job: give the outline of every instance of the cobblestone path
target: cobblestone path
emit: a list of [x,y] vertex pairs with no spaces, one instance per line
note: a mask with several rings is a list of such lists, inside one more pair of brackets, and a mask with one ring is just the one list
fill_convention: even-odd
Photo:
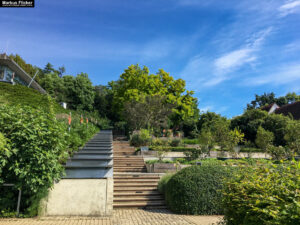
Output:
[[48,217],[28,219],[0,219],[0,225],[189,225],[204,225],[215,224],[223,217],[219,216],[194,216],[180,215],[174,214],[169,211],[164,209],[160,210],[153,210],[131,209],[123,209],[121,210],[114,210],[114,213],[112,217]]

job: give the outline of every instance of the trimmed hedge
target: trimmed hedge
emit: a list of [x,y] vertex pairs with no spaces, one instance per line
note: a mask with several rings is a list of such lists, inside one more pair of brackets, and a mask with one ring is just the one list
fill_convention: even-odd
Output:
[[226,167],[218,165],[211,165],[208,164],[200,166],[193,166],[183,169],[175,174],[170,179],[167,183],[165,190],[165,196],[167,204],[171,210],[177,213],[200,215],[210,215],[223,214],[223,209],[221,202],[223,196],[221,192],[223,185],[223,181],[225,177],[230,177],[232,173],[233,169],[232,167]]

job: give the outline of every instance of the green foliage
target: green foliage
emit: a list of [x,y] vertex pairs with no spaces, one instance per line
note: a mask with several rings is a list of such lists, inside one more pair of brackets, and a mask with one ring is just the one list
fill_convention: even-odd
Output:
[[167,127],[168,117],[172,112],[173,105],[166,103],[166,97],[158,95],[154,95],[152,96],[144,96],[144,98],[140,98],[139,101],[133,99],[129,101],[124,103],[124,116],[129,126],[130,130],[139,130],[143,128],[152,130],[160,134],[161,129]]
[[254,224],[279,225],[291,225],[300,224],[300,197],[299,190],[300,182],[299,178],[300,174],[300,163],[287,165],[272,165],[269,167],[254,167],[250,170],[249,168],[241,170],[231,179],[225,183],[223,191],[223,205],[225,213],[225,218],[228,225],[250,225]]
[[183,144],[192,145],[200,144],[199,140],[197,139],[192,139],[184,138],[183,140]]
[[163,150],[168,151],[174,152],[178,152],[193,151],[197,149],[195,148],[187,147],[179,146],[181,147],[177,147],[161,146],[150,146],[150,148],[148,149],[156,151],[160,148]]
[[216,165],[204,165],[200,166],[193,166],[185,168],[178,172],[168,180],[165,190],[165,195],[167,204],[171,210],[177,213],[201,215],[214,215],[223,213],[223,208],[221,204],[222,195],[221,191],[223,186],[223,178],[231,176],[231,171],[227,167]]
[[284,159],[288,157],[291,157],[291,155],[289,155],[289,153],[286,148],[282,147],[283,146],[278,146],[270,145],[269,147],[268,145],[267,151],[272,157],[272,159],[276,160],[280,160]]
[[137,147],[144,146],[150,144],[151,138],[150,132],[148,130],[144,129],[142,129],[142,130],[134,132],[131,136],[130,139],[130,145]]
[[54,101],[49,102],[47,95],[44,95],[33,89],[20,85],[13,85],[0,82],[0,105],[5,104],[11,106],[20,106],[20,107],[24,105],[29,106],[36,109],[40,109],[46,111],[50,110],[49,109],[49,104],[51,104],[55,113],[63,113],[67,112],[66,110],[62,108],[59,104]]
[[262,149],[253,147],[244,147],[242,146],[239,152],[247,152],[249,153],[254,152],[252,153],[257,152],[262,152]]
[[27,198],[23,207],[28,210],[28,207],[32,205],[36,198],[36,196],[41,190],[50,188],[54,181],[60,179],[63,172],[63,168],[60,164],[59,161],[65,154],[64,150],[67,144],[66,141],[67,134],[63,126],[55,118],[53,114],[46,113],[42,111],[28,107],[18,108],[20,107],[0,106],[0,130],[10,142],[11,148],[14,149],[13,154],[10,155],[9,160],[2,170],[1,178],[6,182],[16,184],[16,188],[22,188],[23,194],[25,199]]
[[272,132],[266,130],[260,126],[257,131],[257,136],[255,142],[257,146],[265,152],[266,152],[269,146],[273,145],[274,135]]
[[173,175],[174,174],[168,173],[166,174],[162,177],[161,178],[158,183],[158,189],[161,194],[165,194],[166,190],[166,187],[168,182]]
[[188,150],[185,150],[184,152],[185,156],[190,160],[195,160],[199,158],[203,152],[203,148],[192,148]]
[[[0,175],[3,173],[2,172],[3,168],[6,166],[10,157],[13,153],[12,149],[11,151],[11,145],[10,147],[9,142],[7,138],[0,132]],[[0,185],[4,182],[3,179],[3,178],[1,175],[0,178]]]
[[195,106],[197,102],[196,98],[192,97],[193,93],[194,92],[185,90],[185,81],[181,79],[176,80],[166,72],[161,69],[157,74],[149,74],[149,71],[147,67],[142,68],[138,65],[130,65],[121,75],[118,81],[109,83],[112,88],[113,94],[113,109],[115,113],[121,120],[123,115],[124,103],[134,100],[139,102],[143,101],[144,96],[151,96],[158,95],[166,97],[166,103],[174,105],[173,112],[170,118],[174,126],[179,126],[180,123],[188,118],[193,117],[198,113]]
[[182,142],[181,138],[172,138],[170,142],[170,146],[175,147],[176,147],[180,146]]
[[284,139],[286,140],[288,148],[289,148],[292,153],[295,153],[300,154],[300,121],[289,121],[289,122],[286,129]]
[[251,110],[248,110],[244,112],[245,113],[240,116],[234,117],[231,121],[231,129],[238,128],[245,134],[245,137],[248,141],[255,142],[255,140],[258,128],[264,124],[266,117],[268,117],[268,113],[264,111],[258,110],[253,110],[255,109]]
[[276,98],[274,93],[272,92],[270,93],[265,93],[262,95],[255,95],[255,100],[251,101],[251,103],[249,104],[247,104],[247,109],[253,109],[258,108],[275,103],[279,106],[281,106],[287,104],[292,103],[296,101],[300,101],[300,96],[293,92],[294,93],[289,93],[285,95],[287,96],[282,96],[278,98]]
[[222,120],[226,121],[227,119],[219,114],[217,114],[213,112],[205,112],[200,114],[200,118],[197,124],[198,130],[201,131],[205,128],[209,128],[218,120]]
[[287,128],[287,124],[292,120],[288,117],[283,115],[277,114],[271,114],[265,119],[265,123],[263,124],[263,128],[269,131],[271,131],[274,135],[274,144],[278,146],[280,145],[285,146],[286,144],[284,137]]
[[231,120],[231,129],[236,128],[240,129],[245,135],[246,140],[250,141],[254,143],[256,138],[258,128],[261,126],[266,130],[272,132],[274,135],[274,144],[278,146],[279,145],[285,146],[286,142],[284,137],[287,127],[288,122],[292,120],[285,116],[276,114],[272,114],[268,115],[268,113],[264,111],[258,109],[246,110],[243,115],[236,117]]
[[93,108],[95,93],[94,87],[93,87],[91,82],[87,74],[83,73],[78,74],[76,77],[71,76],[67,76],[59,77],[57,73],[50,73],[45,75],[45,77],[41,79],[40,83],[43,88],[54,98],[58,101],[62,101],[67,103],[70,109],[78,110],[91,111]]

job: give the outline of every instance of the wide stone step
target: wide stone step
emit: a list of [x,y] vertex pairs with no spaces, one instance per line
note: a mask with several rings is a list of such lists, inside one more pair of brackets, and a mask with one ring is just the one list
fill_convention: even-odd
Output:
[[118,187],[114,187],[114,191],[137,191],[135,192],[142,191],[150,191],[157,190],[157,186],[153,187],[125,187],[121,186],[123,187],[116,186]]
[[140,196],[161,196],[161,195],[157,190],[149,191],[115,191],[114,189],[114,197],[124,197],[135,196],[133,197]]
[[126,202],[118,203],[113,203],[113,207],[116,208],[124,208],[129,207],[133,208],[135,207],[140,208],[138,207],[155,206],[164,206],[165,204],[165,202],[163,201],[142,201],[140,202],[128,202],[124,203]]
[[118,168],[114,167],[114,171],[117,172],[146,172],[147,170],[143,168]]
[[131,182],[127,182],[129,183],[114,183],[114,187],[157,187],[157,183],[151,182],[153,183],[143,183],[135,182],[137,183]]
[[129,182],[138,183],[156,183],[156,184],[158,183],[160,179],[159,178],[157,179],[158,178],[154,179],[135,179],[131,178],[123,179],[114,178],[114,183],[131,183]]
[[75,153],[74,155],[87,154],[94,155],[98,155],[96,154],[100,155],[103,154],[101,155],[105,154],[109,154],[111,155],[114,153],[111,151],[91,151],[83,150],[85,151],[80,151]]
[[99,168],[100,167],[96,168],[90,167],[91,168],[73,167],[69,167],[65,169],[66,175],[64,178],[72,179],[76,178],[77,179],[90,179],[112,177],[113,172],[112,168],[105,167]]
[[105,168],[108,167],[112,167],[113,165],[112,160],[108,161],[108,160],[88,159],[73,159],[68,161],[67,160],[66,166],[77,166],[81,167],[86,166],[84,167],[97,166],[101,166]]
[[164,200],[163,196],[158,196],[158,195],[156,196],[128,196],[116,197],[112,200],[115,202],[132,202],[149,201],[155,201],[159,200],[163,201]]

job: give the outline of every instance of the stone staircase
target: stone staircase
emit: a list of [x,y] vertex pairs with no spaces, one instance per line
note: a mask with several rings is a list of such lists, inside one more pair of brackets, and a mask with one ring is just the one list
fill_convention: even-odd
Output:
[[113,143],[114,147],[114,195],[113,208],[165,208],[165,204],[163,196],[158,192],[157,187],[158,182],[160,179],[161,174],[146,173],[147,171],[144,162],[143,157],[135,155],[135,151],[134,147],[129,146],[129,142],[120,141],[116,141]]
[[86,143],[86,145],[73,155],[67,162],[65,166],[66,176],[63,178],[72,179],[88,179],[103,178],[112,177],[113,173],[113,161],[112,138],[112,132],[103,130],[93,137],[90,141]]
[[128,142],[120,141],[116,142],[115,140],[114,145],[114,172],[147,172],[146,167],[144,163],[143,157],[135,155],[135,148],[130,146]]

